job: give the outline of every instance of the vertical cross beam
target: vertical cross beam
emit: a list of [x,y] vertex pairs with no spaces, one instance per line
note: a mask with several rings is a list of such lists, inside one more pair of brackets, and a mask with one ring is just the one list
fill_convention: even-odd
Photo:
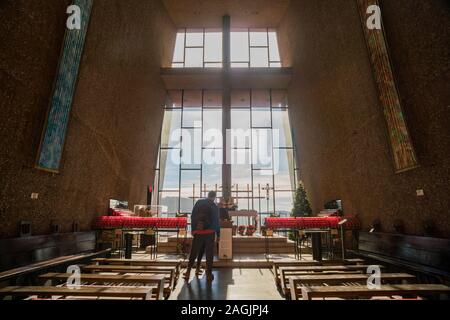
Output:
[[231,97],[230,62],[231,48],[230,41],[231,43],[230,35],[231,29],[230,16],[227,15],[223,17],[223,58],[222,81],[223,85],[222,96],[222,117],[223,155],[222,178],[222,185],[223,197],[227,198],[231,197],[231,166],[227,160],[227,155],[231,155],[231,146],[227,142],[227,130],[231,128]]

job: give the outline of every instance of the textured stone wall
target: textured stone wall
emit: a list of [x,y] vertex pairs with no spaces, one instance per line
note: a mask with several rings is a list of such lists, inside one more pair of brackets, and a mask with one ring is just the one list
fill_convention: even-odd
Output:
[[[162,117],[165,91],[159,75],[160,67],[169,65],[174,44],[175,28],[160,1],[120,0],[95,0],[93,9],[67,134],[60,174],[51,174],[33,169],[54,80],[64,35],[67,6],[71,1],[51,0],[45,1],[12,0],[0,2],[0,41],[2,45],[0,52],[0,101],[2,116],[0,128],[0,238],[12,237],[17,235],[17,225],[20,220],[32,221],[33,234],[49,233],[50,221],[55,220],[60,223],[63,232],[71,230],[72,222],[78,219],[82,230],[89,230],[93,217],[106,213],[109,198],[127,199],[132,204],[146,202],[146,186],[152,183]],[[31,192],[39,193],[39,200],[30,200]]]
[[[328,200],[342,198],[345,212],[349,214],[358,214],[365,230],[369,228],[376,217],[381,220],[384,232],[392,232],[394,219],[403,219],[408,234],[424,235],[424,221],[431,218],[438,227],[440,237],[450,237],[450,91],[448,87],[450,71],[450,7],[446,0],[424,1],[398,0],[394,1],[380,1],[393,65],[406,117],[421,166],[417,169],[395,175],[386,132],[386,126],[379,102],[361,27],[356,1],[341,0],[335,1],[300,0],[292,2],[287,16],[279,30],[283,59],[295,68],[295,74],[289,92],[291,115],[297,143],[302,177],[304,181],[315,211],[319,211]],[[425,198],[417,198],[416,189],[424,189]]]

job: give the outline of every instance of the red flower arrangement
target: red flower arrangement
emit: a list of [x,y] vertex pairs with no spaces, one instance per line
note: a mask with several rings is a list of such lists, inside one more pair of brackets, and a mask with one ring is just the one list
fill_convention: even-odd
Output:
[[252,236],[255,232],[255,226],[253,225],[248,225],[247,228],[246,235],[248,236]]

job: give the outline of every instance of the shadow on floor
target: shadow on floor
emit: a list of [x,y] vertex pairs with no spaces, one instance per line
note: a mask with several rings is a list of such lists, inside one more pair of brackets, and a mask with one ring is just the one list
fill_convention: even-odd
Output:
[[221,269],[213,272],[215,279],[212,283],[207,283],[205,273],[201,276],[191,278],[189,282],[183,280],[182,286],[178,293],[174,292],[175,299],[180,300],[227,300],[228,288],[230,285],[234,285],[233,274],[233,269]]

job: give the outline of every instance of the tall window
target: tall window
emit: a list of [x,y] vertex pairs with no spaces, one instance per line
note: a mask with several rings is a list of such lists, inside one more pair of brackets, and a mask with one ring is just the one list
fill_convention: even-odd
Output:
[[176,42],[173,59],[172,67],[177,68],[191,67],[206,68],[222,68],[222,33],[221,29],[182,29],[177,32]]
[[273,29],[262,28],[264,29],[231,29],[231,67],[252,67],[282,67],[279,51],[276,31]]
[[[276,30],[267,28],[255,29],[241,28],[241,29],[231,29],[231,67],[238,68],[277,67],[282,66],[279,50]],[[177,68],[220,68],[223,66],[222,61],[222,33],[221,29],[182,29],[177,32],[175,48],[173,59],[172,67]]]
[[217,191],[219,197],[221,196],[222,170],[222,142],[221,138],[222,126],[222,91],[206,90],[177,90],[168,92],[168,97],[166,105],[161,136],[161,140],[155,178],[155,197],[152,202],[167,207],[170,215],[177,213],[190,213],[195,202],[201,197],[205,197],[208,191],[213,190]]
[[[258,211],[263,217],[274,212],[284,216],[288,215],[292,208],[293,194],[296,187],[296,171],[294,146],[289,119],[286,92],[282,90],[233,90],[232,94],[231,107],[231,129],[226,141],[231,147],[231,154],[225,158],[231,165],[232,195],[236,200],[239,209],[250,209]],[[196,200],[207,195],[207,191],[214,190],[221,196],[222,184],[223,147],[222,136],[222,91],[198,90],[176,90],[169,91],[164,117],[159,154],[155,178],[155,197],[152,202],[167,207],[169,214],[190,213]]]
[[232,157],[231,175],[232,183],[232,195],[237,201],[239,209],[252,209],[258,211],[263,216],[272,213],[277,213],[283,216],[288,216],[292,208],[293,194],[296,187],[296,165],[294,147],[289,119],[286,92],[282,90],[238,90],[232,92],[231,107],[231,127],[236,133],[231,139]]

